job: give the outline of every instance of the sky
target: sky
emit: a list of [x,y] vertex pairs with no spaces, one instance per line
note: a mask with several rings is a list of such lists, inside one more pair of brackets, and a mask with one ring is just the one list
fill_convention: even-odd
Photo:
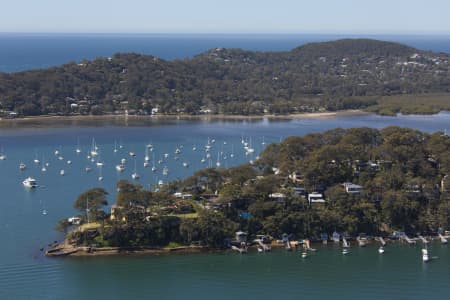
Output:
[[450,0],[358,0],[230,0],[119,0],[2,0],[0,7],[0,32],[88,33],[267,33],[271,34],[284,33],[365,33],[376,34],[380,33],[395,34],[450,34]]

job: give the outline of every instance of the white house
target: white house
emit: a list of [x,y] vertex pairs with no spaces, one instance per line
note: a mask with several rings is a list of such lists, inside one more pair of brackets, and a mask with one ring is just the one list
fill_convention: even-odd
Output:
[[354,184],[350,182],[347,182],[343,184],[344,187],[346,192],[350,194],[362,193],[363,187],[359,185]]
[[315,192],[308,194],[308,200],[309,204],[316,203],[325,203],[325,201],[323,195],[323,194]]

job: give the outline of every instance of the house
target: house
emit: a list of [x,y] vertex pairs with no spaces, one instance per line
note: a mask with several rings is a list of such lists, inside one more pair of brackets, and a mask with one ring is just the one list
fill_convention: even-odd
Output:
[[442,178],[441,183],[441,192],[443,193],[450,192],[450,180],[448,179],[448,175],[446,175]]
[[[112,221],[116,219],[116,215],[115,215],[117,211],[123,208],[122,206],[119,206],[115,204],[113,204],[110,209],[110,220]],[[124,219],[123,221],[125,221]]]
[[354,184],[350,182],[347,182],[343,184],[343,185],[345,189],[346,193],[351,194],[358,194],[362,192],[363,188],[362,186]]
[[284,203],[286,198],[285,194],[278,192],[273,193],[269,194],[269,198],[279,203]]
[[294,193],[299,196],[306,196],[306,189],[303,187],[293,187]]
[[247,241],[247,233],[245,232],[239,231],[235,233],[235,238],[237,242],[242,243],[246,243]]
[[298,172],[293,172],[293,173],[289,175],[289,179],[293,180],[292,181],[292,182],[297,183],[303,183],[304,181],[304,177],[302,173],[297,171]]
[[323,194],[315,192],[311,192],[313,193],[308,194],[308,201],[310,205],[313,203],[325,203],[325,201],[323,195]]

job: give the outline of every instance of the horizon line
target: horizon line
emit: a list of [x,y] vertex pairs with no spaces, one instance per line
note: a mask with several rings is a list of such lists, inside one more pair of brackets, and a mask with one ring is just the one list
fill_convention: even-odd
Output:
[[326,31],[312,32],[308,31],[302,32],[113,32],[115,31],[107,32],[89,32],[79,31],[81,32],[73,31],[63,31],[59,32],[55,31],[0,31],[0,35],[143,35],[164,35],[209,36],[215,35],[222,36],[287,36],[310,35],[322,35],[341,36],[345,35],[350,36],[359,36],[363,35],[370,36],[450,36],[450,32],[440,32],[436,31],[424,32],[369,32],[340,32]]

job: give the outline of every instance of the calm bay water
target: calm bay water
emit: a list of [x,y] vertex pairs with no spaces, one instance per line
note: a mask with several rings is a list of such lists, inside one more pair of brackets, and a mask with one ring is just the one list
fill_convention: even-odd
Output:
[[[377,128],[393,125],[415,128],[429,132],[450,129],[450,112],[431,116],[411,116],[383,117],[374,115],[317,119],[273,120],[167,120],[120,118],[114,120],[54,122],[24,125],[9,123],[0,128],[0,148],[8,157],[0,163],[0,188],[2,192],[0,215],[0,235],[4,241],[0,249],[0,299],[71,299],[104,298],[119,299],[143,297],[153,299],[194,299],[242,297],[265,299],[322,299],[329,297],[340,299],[404,299],[445,298],[450,291],[448,284],[448,271],[450,252],[448,247],[434,244],[430,248],[432,255],[440,257],[428,264],[422,264],[419,246],[411,247],[396,245],[389,246],[385,254],[380,256],[374,246],[362,249],[353,246],[351,255],[343,257],[336,247],[320,247],[318,251],[303,261],[298,253],[290,253],[280,250],[264,255],[253,253],[243,256],[232,253],[218,254],[47,259],[39,249],[60,237],[53,229],[58,219],[75,215],[72,204],[79,193],[91,187],[102,186],[110,192],[110,203],[114,202],[115,184],[120,178],[129,179],[134,167],[128,151],[136,152],[137,171],[141,176],[140,183],[149,189],[159,180],[166,181],[189,176],[197,169],[205,167],[200,161],[205,156],[204,147],[209,139],[212,145],[210,164],[214,166],[218,159],[224,167],[235,165],[254,159],[265,143],[277,142],[290,135],[300,135],[340,127],[344,128],[366,126]],[[85,157],[93,138],[99,147],[101,159],[105,164],[102,170],[103,181],[97,181],[101,171]],[[145,146],[149,143],[153,144],[155,158],[158,169],[155,173],[143,167]],[[25,189],[20,182],[27,176],[35,176],[40,187],[31,191]],[[256,149],[253,157],[244,155],[241,139],[248,141]],[[122,157],[128,160],[125,172],[117,174],[115,166]],[[41,168],[32,162],[36,158],[49,163],[47,172],[42,173]],[[114,140],[125,147],[114,154]],[[21,160],[29,167],[25,172],[18,171]],[[169,167],[169,174],[166,178],[161,172],[163,166]],[[177,161],[174,152],[177,147],[182,150]],[[54,154],[55,149],[65,158],[60,161]],[[83,152],[76,155],[77,139]],[[84,171],[87,165],[94,169],[89,174]],[[61,168],[67,172],[65,176],[58,175]],[[182,166],[183,161],[189,163],[188,169]],[[169,153],[169,158],[163,159],[165,153]]]

